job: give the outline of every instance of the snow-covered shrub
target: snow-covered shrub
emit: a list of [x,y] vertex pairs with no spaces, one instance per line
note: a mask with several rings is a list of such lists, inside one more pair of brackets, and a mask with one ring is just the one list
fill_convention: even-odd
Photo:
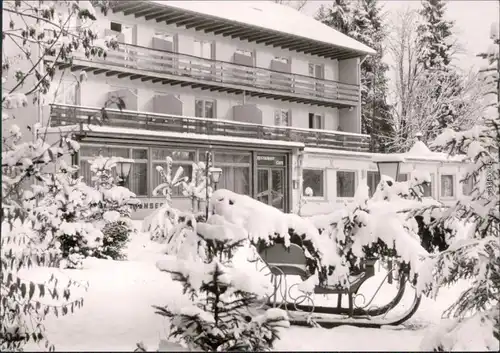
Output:
[[131,213],[138,206],[139,202],[135,194],[126,188],[117,185],[114,170],[118,162],[123,162],[123,158],[119,157],[113,157],[107,158],[100,155],[90,161],[91,167],[93,187],[98,197],[94,201],[92,205],[92,214],[88,219],[103,232],[102,244],[89,254],[95,257],[118,260],[125,258],[123,250],[135,229],[131,221]]
[[165,197],[166,201],[159,209],[154,211],[143,221],[142,230],[150,233],[151,240],[159,241],[161,242],[166,240],[170,231],[175,225],[177,221],[179,211],[173,208],[172,207],[172,193],[174,188],[182,185],[182,183],[188,178],[182,176],[184,171],[182,167],[179,167],[174,175],[172,175],[172,168],[173,162],[172,158],[168,156],[166,159],[166,168],[159,166],[156,167],[157,172],[160,174],[162,181],[153,191],[153,196],[163,195]]
[[179,341],[190,349],[196,349],[204,351],[259,351],[270,350],[279,333],[279,327],[289,327],[288,317],[284,311],[277,309],[270,309],[258,315],[252,315],[249,307],[256,306],[260,297],[265,297],[269,281],[265,276],[249,269],[237,268],[232,263],[232,255],[240,247],[249,242],[247,232],[242,228],[228,222],[216,215],[209,218],[207,223],[197,223],[194,227],[206,251],[204,260],[198,257],[184,259],[174,258],[159,261],[157,265],[160,270],[170,273],[174,279],[182,283],[189,300],[180,300],[179,298],[163,307],[156,306],[157,313],[170,319],[171,327],[169,338]]

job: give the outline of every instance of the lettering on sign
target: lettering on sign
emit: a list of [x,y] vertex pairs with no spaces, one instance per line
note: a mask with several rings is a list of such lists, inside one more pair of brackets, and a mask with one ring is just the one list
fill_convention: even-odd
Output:
[[143,201],[139,204],[138,209],[157,209],[164,205],[166,203],[162,202],[149,202],[148,200],[144,200],[146,201]]
[[283,156],[272,156],[258,155],[257,157],[257,161],[259,165],[270,166],[285,166],[285,157]]

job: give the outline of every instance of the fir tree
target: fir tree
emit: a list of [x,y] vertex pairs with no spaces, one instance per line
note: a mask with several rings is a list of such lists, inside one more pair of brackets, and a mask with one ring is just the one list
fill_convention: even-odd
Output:
[[350,15],[351,9],[349,1],[343,0],[334,0],[329,6],[321,5],[316,16],[317,20],[337,30],[342,33],[347,34],[349,33],[351,21]]
[[383,16],[383,11],[376,0],[362,0],[352,4],[350,27],[346,34],[359,41],[376,50],[376,54],[365,59],[361,66],[362,132],[371,136],[371,151],[378,152],[384,152],[387,139],[393,132],[390,116],[390,107],[387,101],[388,82],[387,75],[389,68],[382,60],[384,53],[384,48],[383,44],[387,36]]
[[[453,21],[448,21],[444,19],[446,4],[444,0],[422,0],[422,9],[418,12],[422,17],[422,21],[417,29],[419,37],[420,56],[418,60],[428,76],[438,75],[442,75],[441,72],[448,72],[453,69],[451,66],[453,44],[452,42],[452,33]],[[432,141],[445,128],[451,125],[453,121],[457,118],[455,106],[446,104],[439,108],[441,109],[435,121],[430,128],[423,132],[425,141]],[[452,77],[455,77],[456,89],[451,92],[446,93],[451,96],[459,95],[461,91],[460,82],[461,76],[451,73]],[[436,100],[442,100],[442,94],[439,83],[433,95]],[[449,75],[443,75],[443,80],[449,78]]]
[[426,70],[432,69],[435,70],[447,70],[452,58],[451,52],[453,45],[450,41],[452,34],[451,30],[454,22],[445,20],[444,16],[446,8],[446,4],[444,0],[422,0],[422,9],[418,12],[424,19],[417,29],[420,37],[419,41],[423,50],[420,60]]
[[183,283],[184,293],[189,295],[191,304],[180,307],[174,304],[163,307],[156,307],[157,313],[170,319],[171,329],[169,338],[178,339],[192,349],[200,349],[204,351],[258,351],[269,350],[278,336],[278,327],[289,327],[288,317],[281,309],[269,309],[261,315],[252,316],[250,308],[255,307],[259,297],[258,293],[266,282],[259,282],[259,277],[255,277],[246,270],[235,268],[232,264],[232,256],[238,248],[248,241],[246,232],[242,229],[226,222],[219,215],[209,217],[209,223],[198,223],[195,227],[202,243],[202,247],[205,251],[198,258],[184,259],[177,258],[172,261],[163,261],[157,264],[160,270],[172,273],[173,279]]
[[[423,275],[421,285],[426,285],[426,291],[436,295],[439,287],[454,283],[460,279],[467,279],[471,281],[471,285],[445,313],[456,319],[437,332],[435,339],[425,341],[427,346],[422,348],[447,351],[464,348],[459,337],[461,333],[471,329],[475,331],[475,349],[498,351],[500,335],[500,305],[498,300],[500,292],[500,157],[499,153],[500,141],[500,110],[491,117],[485,118],[483,124],[465,132],[455,132],[447,129],[434,143],[436,147],[447,150],[451,153],[462,153],[467,155],[472,162],[463,182],[472,181],[474,186],[471,196],[460,200],[435,223],[442,228],[458,221],[469,222],[471,226],[468,232],[459,232],[460,226],[455,229],[455,240],[451,237],[451,243],[448,249],[427,260],[428,275]],[[500,74],[498,49],[499,43],[498,28],[491,34],[496,48],[481,56],[488,59],[489,66],[485,71],[488,85],[497,86],[486,94],[495,94],[498,101],[498,78]],[[488,180],[485,187],[478,183],[486,174]],[[476,344],[484,344],[482,349]]]

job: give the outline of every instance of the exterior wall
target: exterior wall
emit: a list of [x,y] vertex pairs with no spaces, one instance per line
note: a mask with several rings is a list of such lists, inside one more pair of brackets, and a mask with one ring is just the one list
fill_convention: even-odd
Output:
[[[162,95],[171,94],[177,96],[183,102],[183,116],[195,116],[195,99],[200,98],[212,100],[216,100],[216,118],[223,120],[233,120],[233,106],[240,105],[244,103],[249,104],[254,104],[262,111],[263,125],[274,125],[274,109],[291,109],[291,126],[301,128],[309,129],[309,113],[319,113],[323,115],[325,129],[337,130],[339,123],[337,108],[316,107],[305,104],[282,102],[277,100],[248,97],[243,100],[243,95],[226,94],[191,88],[148,83],[137,80],[110,78],[103,75],[88,74],[88,80],[81,87],[81,95],[80,99],[81,105],[99,107],[103,106],[108,97],[109,92],[127,88],[133,91],[137,96],[137,111],[153,112],[153,100],[155,95]],[[72,82],[72,76],[68,76],[68,82]]]
[[[366,182],[367,171],[378,172],[377,165],[370,160],[370,157],[362,156],[344,156],[324,154],[315,154],[309,153],[304,155],[302,169],[309,169],[322,170],[324,174],[324,197],[311,196],[313,197],[302,196],[306,202],[301,209],[301,214],[306,215],[331,212],[342,205],[345,202],[352,202],[354,198],[346,198],[338,197],[337,182],[337,171],[352,171],[356,172],[356,189],[359,183]],[[400,174],[410,173],[414,170],[427,171],[434,177],[432,185],[432,196],[445,204],[453,204],[463,195],[462,188],[460,181],[465,171],[465,165],[457,163],[415,160],[411,160],[400,165]],[[441,175],[454,175],[453,185],[454,193],[453,197],[441,197]],[[293,204],[298,204],[300,196],[297,192],[296,197]]]

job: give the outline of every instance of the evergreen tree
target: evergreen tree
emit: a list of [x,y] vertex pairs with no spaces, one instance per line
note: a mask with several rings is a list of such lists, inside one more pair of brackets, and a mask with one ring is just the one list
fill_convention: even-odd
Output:
[[[436,294],[439,287],[454,283],[460,279],[467,279],[471,281],[470,287],[462,293],[456,302],[445,312],[456,319],[436,332],[434,339],[426,340],[424,349],[432,349],[440,351],[462,350],[466,349],[460,338],[461,333],[474,329],[475,343],[473,350],[498,350],[500,337],[500,304],[498,299],[500,292],[500,219],[499,215],[500,203],[500,109],[492,116],[484,119],[483,124],[474,127],[471,131],[457,132],[447,129],[434,143],[436,147],[447,150],[451,153],[464,153],[472,160],[463,182],[472,181],[474,186],[471,196],[460,200],[436,222],[436,226],[444,227],[461,221],[470,223],[470,230],[466,232],[457,226],[449,248],[427,260],[428,275],[422,275],[422,284],[427,283],[426,291]],[[498,79],[500,75],[498,48],[500,44],[497,25],[491,36],[494,44],[489,53],[480,55],[488,60],[488,66],[484,71],[486,75],[486,81],[493,89],[486,93],[496,95],[496,105],[499,100],[499,92]],[[485,187],[478,183],[486,174],[487,180]],[[476,344],[483,344],[482,348]]]
[[[418,12],[422,16],[422,21],[417,29],[419,40],[420,53],[418,61],[425,71],[427,76],[440,75],[444,72],[448,72],[453,69],[450,64],[452,59],[452,51],[453,47],[452,38],[452,33],[453,21],[448,21],[444,19],[446,8],[446,4],[444,0],[422,0],[422,9]],[[432,141],[445,128],[450,126],[457,117],[455,106],[446,104],[440,108],[440,112],[431,126],[426,131],[422,131],[425,140]],[[451,73],[452,77],[455,77],[456,85],[456,90],[446,93],[452,96],[460,94],[461,90],[460,84],[461,78],[458,74]],[[436,100],[442,100],[442,93],[438,84],[433,95]],[[443,79],[449,79],[450,75],[443,75]]]
[[387,75],[389,68],[382,60],[384,53],[384,44],[387,34],[383,19],[383,13],[381,8],[376,0],[361,0],[352,4],[350,29],[347,34],[357,40],[376,50],[376,54],[365,59],[361,66],[362,132],[371,136],[371,151],[376,152],[385,152],[385,146],[388,138],[393,131],[390,116],[390,107],[387,101],[388,82]]
[[321,5],[321,6],[316,15],[316,19],[329,26],[335,29],[344,34],[348,34],[350,29],[351,20],[350,16],[351,8],[349,1],[345,0],[334,0],[329,6]]
[[422,0],[422,8],[419,12],[423,19],[422,23],[418,26],[419,40],[421,46],[423,50],[419,59],[426,70],[432,69],[435,70],[447,70],[452,58],[451,52],[453,45],[450,41],[452,36],[451,30],[454,23],[444,19],[446,4],[444,0]]
[[172,261],[163,261],[158,264],[160,270],[171,273],[175,280],[182,282],[185,293],[189,295],[192,304],[181,306],[172,304],[165,307],[156,307],[157,313],[170,319],[171,325],[170,338],[179,339],[191,349],[200,349],[204,351],[258,351],[269,350],[278,336],[278,327],[288,327],[289,323],[285,312],[279,309],[269,309],[262,314],[253,316],[249,309],[255,307],[262,290],[269,281],[244,269],[235,268],[232,264],[232,256],[239,247],[248,242],[247,233],[242,229],[226,222],[220,216],[214,215],[209,218],[209,223],[198,223],[195,227],[201,243],[197,248],[204,250],[199,257],[188,259],[177,258]]

